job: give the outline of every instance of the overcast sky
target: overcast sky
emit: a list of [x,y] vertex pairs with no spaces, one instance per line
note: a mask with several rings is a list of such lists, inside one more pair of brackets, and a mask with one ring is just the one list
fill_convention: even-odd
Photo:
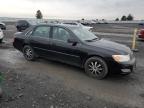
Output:
[[35,14],[38,9],[42,11],[44,18],[54,18],[73,19],[79,19],[83,18],[94,19],[103,19],[101,18],[108,19],[115,19],[116,17],[120,17],[125,14],[126,15],[130,13],[134,15],[135,19],[144,19],[144,13],[143,15],[144,7],[144,0],[0,0],[0,17],[18,17],[31,18],[35,17]]

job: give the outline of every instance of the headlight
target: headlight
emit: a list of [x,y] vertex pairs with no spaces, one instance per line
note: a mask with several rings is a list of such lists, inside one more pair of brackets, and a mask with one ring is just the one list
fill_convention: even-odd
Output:
[[112,55],[113,59],[117,62],[126,62],[130,60],[130,55]]

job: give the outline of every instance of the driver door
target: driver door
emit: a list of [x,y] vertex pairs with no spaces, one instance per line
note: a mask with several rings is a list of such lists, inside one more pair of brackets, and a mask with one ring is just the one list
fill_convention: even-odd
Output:
[[52,47],[53,56],[56,60],[64,62],[70,64],[76,65],[80,65],[80,45],[78,42],[76,45],[72,45],[74,44],[68,42],[69,37],[70,38],[74,38],[70,32],[70,31],[64,28],[60,27],[53,27],[52,32],[52,45],[51,49]]

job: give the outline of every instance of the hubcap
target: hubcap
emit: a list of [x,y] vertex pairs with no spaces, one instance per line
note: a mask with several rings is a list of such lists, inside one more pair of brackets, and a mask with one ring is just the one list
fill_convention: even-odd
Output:
[[31,49],[27,48],[25,51],[25,56],[30,59],[32,57],[32,53]]
[[93,61],[89,63],[88,67],[90,72],[94,75],[98,75],[102,74],[103,70],[102,64],[100,64],[100,63],[96,61]]

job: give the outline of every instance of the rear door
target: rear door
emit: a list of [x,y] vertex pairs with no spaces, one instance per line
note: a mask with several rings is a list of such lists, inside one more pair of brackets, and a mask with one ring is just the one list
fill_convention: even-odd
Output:
[[51,27],[49,26],[38,26],[35,28],[34,29],[31,35],[30,34],[28,41],[29,39],[29,43],[30,45],[38,55],[43,56],[49,56],[49,50],[51,46],[50,38],[51,32]]

